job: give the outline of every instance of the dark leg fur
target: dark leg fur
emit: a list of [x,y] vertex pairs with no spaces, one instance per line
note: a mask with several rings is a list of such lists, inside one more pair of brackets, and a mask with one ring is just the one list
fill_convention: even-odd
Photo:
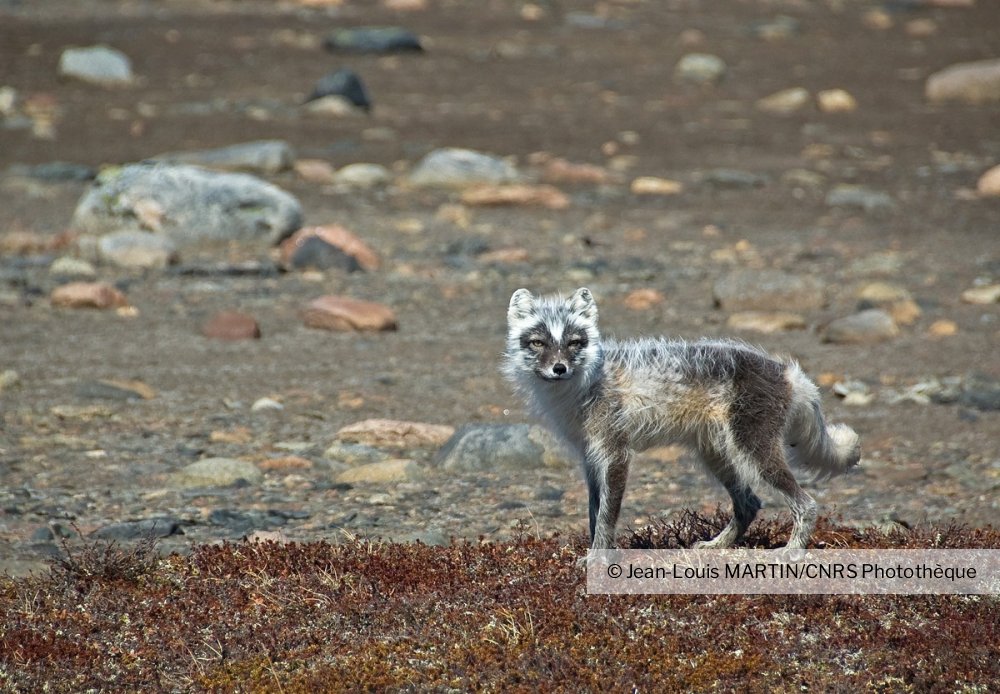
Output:
[[799,486],[785,460],[783,447],[777,445],[759,467],[762,479],[774,488],[782,496],[789,507],[793,520],[793,528],[786,547],[793,549],[805,549],[817,519],[817,506],[814,500]]
[[630,459],[630,453],[627,447],[619,446],[610,451],[599,445],[590,447],[587,454],[586,468],[590,497],[591,549],[608,549],[613,547],[615,527],[618,519],[626,484]]
[[713,539],[696,543],[694,547],[705,548],[721,548],[730,547],[741,538],[756,516],[762,505],[760,500],[742,480],[725,457],[718,454],[709,454],[702,456],[706,466],[726,489],[733,501],[733,516],[729,524]]
[[589,530],[591,543],[593,543],[600,506],[603,484],[603,480],[599,479],[598,471],[592,467],[588,466],[585,471],[585,475],[589,494]]

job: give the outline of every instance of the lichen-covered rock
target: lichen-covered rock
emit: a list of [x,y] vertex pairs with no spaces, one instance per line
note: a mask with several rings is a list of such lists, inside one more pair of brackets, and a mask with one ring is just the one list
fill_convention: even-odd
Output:
[[126,230],[144,230],[166,235],[179,245],[210,241],[263,240],[273,244],[290,235],[301,226],[302,214],[299,202],[288,193],[249,174],[211,171],[191,166],[154,163],[141,163],[105,170],[79,201],[73,217],[73,226],[82,232],[99,235]]

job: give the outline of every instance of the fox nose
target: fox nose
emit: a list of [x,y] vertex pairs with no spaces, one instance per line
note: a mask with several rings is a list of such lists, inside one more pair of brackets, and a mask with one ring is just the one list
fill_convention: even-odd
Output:
[[553,372],[557,375],[564,375],[567,371],[567,366],[562,363],[555,363],[552,368]]

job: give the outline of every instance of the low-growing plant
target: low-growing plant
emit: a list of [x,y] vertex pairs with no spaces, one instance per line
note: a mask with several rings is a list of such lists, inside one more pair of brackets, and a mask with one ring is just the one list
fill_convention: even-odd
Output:
[[[18,579],[0,578],[0,689],[14,692],[145,691],[307,692],[402,691],[728,691],[748,689],[787,691],[989,691],[1000,678],[1000,600],[996,596],[792,595],[588,595],[576,559],[587,547],[583,536],[566,540],[523,535],[509,542],[465,541],[438,547],[357,540],[344,543],[245,543],[195,546],[189,555],[156,558],[152,541],[125,546],[93,541],[71,549],[47,574]],[[1000,532],[991,528],[918,527],[887,534],[822,520],[813,541],[850,548],[1000,547]],[[674,520],[624,534],[621,547],[683,547],[712,533],[724,517],[686,513]],[[784,541],[788,529],[778,520],[758,523],[746,543],[770,548]]]

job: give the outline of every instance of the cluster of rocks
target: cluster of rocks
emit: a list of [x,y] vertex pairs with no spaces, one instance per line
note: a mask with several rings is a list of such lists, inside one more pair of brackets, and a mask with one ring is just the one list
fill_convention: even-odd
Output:
[[[893,406],[903,403],[950,405],[957,405],[970,412],[974,410],[983,412],[1000,411],[1000,380],[983,373],[973,372],[961,376],[929,377],[907,385],[894,385],[872,384],[857,380],[837,380],[832,385],[832,391],[848,406],[868,406],[879,400]],[[969,419],[973,415],[964,415]]]
[[[1000,102],[1000,57],[981,60],[950,65],[931,74],[925,79],[925,96],[930,103],[954,101],[976,104]],[[684,55],[675,66],[674,75],[678,81],[707,86],[718,84],[726,78],[729,68],[724,59],[711,53],[693,52]],[[778,113],[791,113],[801,110],[813,101],[812,95],[804,87],[791,87],[761,98],[756,104],[761,110]],[[780,16],[774,19],[761,22],[752,27],[752,33],[767,41],[782,40],[800,32],[800,23],[793,18]],[[821,111],[828,113],[853,112],[858,106],[855,98],[842,88],[819,91],[815,96],[815,103]],[[917,19],[906,24],[906,32],[915,39],[933,35],[938,29],[931,19]],[[869,24],[878,29],[890,29],[893,25],[891,17],[878,10],[866,16]],[[704,43],[702,32],[689,31],[682,38],[688,44]]]
[[[50,267],[51,274],[65,283],[52,292],[51,301],[56,306],[126,309],[129,301],[118,287],[96,280],[95,262],[125,268],[158,269],[178,262],[185,247],[208,242],[257,242],[276,247],[276,266],[289,271],[316,270],[371,273],[381,267],[380,255],[357,235],[337,224],[303,228],[302,206],[292,195],[246,171],[271,174],[298,168],[293,148],[281,141],[260,141],[211,150],[168,153],[146,162],[105,169],[80,199],[71,224],[83,235],[75,240],[74,254],[57,258]],[[570,206],[572,198],[552,183],[608,186],[620,181],[610,170],[588,164],[577,164],[549,155],[535,155],[526,171],[508,159],[467,149],[445,148],[429,152],[396,184],[403,189],[435,189],[453,193],[463,206],[534,205],[557,210]],[[823,308],[828,298],[816,280],[763,269],[731,272],[719,278],[713,290],[717,306],[730,313],[729,324],[733,329],[771,332],[805,327],[805,313]],[[893,339],[922,312],[905,289],[877,287],[860,292],[858,311],[832,321],[821,332],[824,340],[836,343],[864,343]],[[393,330],[398,324],[392,308],[348,297],[321,296],[302,308],[303,321],[310,327],[339,330]],[[829,207],[859,210],[870,215],[891,215],[897,207],[891,196],[862,186],[835,185],[825,197]],[[720,189],[752,189],[770,185],[768,177],[731,168],[694,172],[690,181]],[[204,335],[227,339],[260,338],[260,328],[253,317],[223,314],[203,326]],[[633,179],[629,189],[635,196],[683,194],[685,183],[648,176]],[[364,169],[354,179],[389,180],[391,173],[374,165],[354,164],[341,170]],[[999,167],[984,174],[980,189],[988,191]],[[932,325],[932,335],[947,336],[949,325]]]
[[[713,284],[713,296],[716,307],[728,313],[727,326],[736,331],[772,333],[806,328],[809,324],[808,316],[826,309],[831,298],[824,284],[812,275],[800,275],[771,269],[747,269],[731,271],[721,276]],[[884,281],[870,281],[859,284],[854,296],[855,302],[854,311],[835,318],[819,326],[818,333],[823,342],[850,345],[863,345],[889,341],[902,335],[904,329],[913,327],[924,314],[920,304],[904,286]],[[967,304],[992,305],[1000,301],[1000,285],[984,283],[965,290],[958,299]],[[931,338],[946,338],[956,334],[959,328],[955,321],[942,317],[926,326],[926,335]],[[848,270],[863,276],[867,273],[863,262]]]

